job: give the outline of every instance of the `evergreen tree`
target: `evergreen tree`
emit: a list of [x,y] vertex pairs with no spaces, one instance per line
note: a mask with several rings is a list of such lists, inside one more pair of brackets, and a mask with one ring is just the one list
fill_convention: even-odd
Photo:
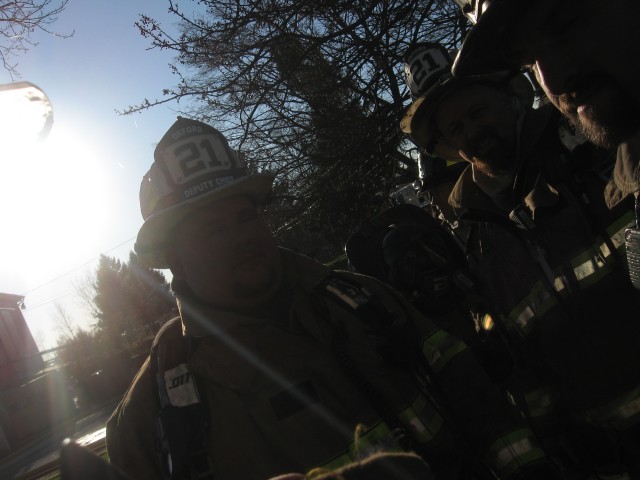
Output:
[[104,338],[121,346],[132,348],[150,338],[167,319],[176,312],[175,302],[165,278],[161,272],[143,267],[135,254],[131,251],[128,264],[102,254],[92,284],[93,296],[92,306],[99,330]]

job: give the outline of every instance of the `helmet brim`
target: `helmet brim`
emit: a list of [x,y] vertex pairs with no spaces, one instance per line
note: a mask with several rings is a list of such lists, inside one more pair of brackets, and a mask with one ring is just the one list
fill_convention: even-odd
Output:
[[532,2],[525,0],[504,0],[493,2],[467,34],[463,43],[453,63],[452,72],[455,77],[461,78],[487,74],[502,71],[512,71],[522,67],[515,60],[507,55],[508,35],[513,28],[514,19],[521,17]]
[[166,256],[166,249],[169,232],[174,228],[191,212],[198,210],[207,205],[234,196],[249,196],[259,205],[264,204],[271,190],[275,175],[264,173],[245,176],[215,189],[209,193],[190,200],[186,200],[175,206],[158,212],[148,217],[139,230],[134,248],[142,264],[150,268],[169,268]]

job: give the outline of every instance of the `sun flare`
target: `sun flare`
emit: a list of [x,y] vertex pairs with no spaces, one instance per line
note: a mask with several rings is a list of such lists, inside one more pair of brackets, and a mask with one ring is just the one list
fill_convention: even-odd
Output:
[[103,233],[109,202],[104,179],[104,164],[79,135],[61,129],[55,124],[46,142],[32,141],[21,142],[10,147],[5,144],[1,151],[0,164],[0,177],[2,181],[0,192],[0,211],[5,225],[9,227],[0,238],[0,264],[5,273],[12,272],[33,284],[67,272],[93,257]]

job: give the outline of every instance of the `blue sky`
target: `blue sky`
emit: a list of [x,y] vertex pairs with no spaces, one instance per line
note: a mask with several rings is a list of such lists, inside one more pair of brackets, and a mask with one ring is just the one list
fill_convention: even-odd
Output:
[[[91,274],[101,253],[126,259],[142,221],[138,203],[139,182],[152,162],[154,145],[175,120],[177,104],[164,105],[130,116],[119,115],[115,112],[143,100],[160,97],[162,89],[175,85],[177,81],[167,65],[173,61],[172,53],[148,49],[149,43],[134,26],[139,14],[146,14],[161,21],[166,28],[176,30],[176,18],[167,14],[168,3],[164,0],[71,0],[50,29],[62,33],[74,33],[73,37],[65,39],[36,32],[39,45],[18,57],[20,80],[29,81],[44,89],[54,107],[54,126],[44,146],[36,151],[13,153],[8,157],[0,153],[0,170],[5,196],[0,196],[0,209],[4,220],[15,224],[16,232],[9,238],[0,236],[0,292],[26,295],[25,317],[41,348],[51,347],[58,335],[53,312],[55,303],[59,303],[75,323],[86,328],[93,320],[79,306],[73,285]],[[0,83],[12,82],[8,72],[0,71]]]

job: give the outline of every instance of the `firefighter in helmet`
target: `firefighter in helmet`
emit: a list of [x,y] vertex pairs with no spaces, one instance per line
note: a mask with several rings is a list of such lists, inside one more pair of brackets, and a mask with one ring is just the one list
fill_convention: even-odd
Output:
[[634,221],[633,205],[623,201],[610,211],[602,195],[613,160],[609,151],[580,141],[580,134],[574,134],[551,104],[543,104],[535,108],[512,86],[524,76],[518,73],[491,73],[474,78],[444,78],[411,105],[401,125],[414,141],[441,155],[458,155],[469,164],[450,193],[449,202],[456,210],[459,222],[469,228],[467,249],[470,267],[484,295],[490,301],[517,357],[516,374],[510,382],[510,392],[547,447],[570,474],[578,477],[616,472],[625,475],[637,468],[637,457],[629,453],[628,435],[637,427],[633,407],[640,399],[640,374],[635,367],[640,358],[636,345],[640,337],[640,326],[627,318],[640,307],[640,297],[628,281],[624,257],[624,231]]

